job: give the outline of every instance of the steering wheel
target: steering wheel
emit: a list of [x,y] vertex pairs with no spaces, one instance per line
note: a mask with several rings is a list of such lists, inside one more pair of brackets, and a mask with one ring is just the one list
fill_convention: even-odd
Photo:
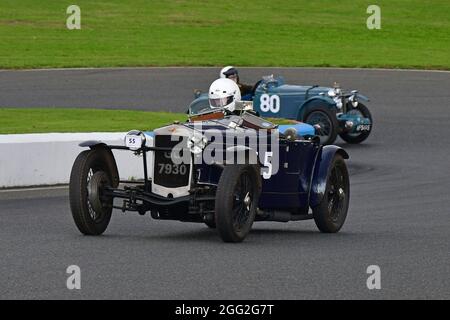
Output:
[[260,80],[256,82],[254,86],[252,88],[251,92],[252,98],[255,94],[256,90],[263,80],[264,79],[260,79]]

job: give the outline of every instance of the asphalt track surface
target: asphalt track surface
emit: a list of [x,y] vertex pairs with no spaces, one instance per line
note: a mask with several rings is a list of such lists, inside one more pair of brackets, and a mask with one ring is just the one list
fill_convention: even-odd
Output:
[[[369,105],[375,120],[374,130],[370,138],[361,145],[351,146],[337,141],[350,152],[351,201],[348,219],[339,234],[320,234],[312,221],[281,223],[257,223],[244,243],[224,244],[215,232],[200,224],[153,220],[148,216],[115,212],[108,231],[102,237],[87,237],[79,234],[71,218],[66,188],[0,192],[0,298],[127,299],[319,299],[377,299],[450,298],[450,109],[450,73],[440,72],[322,69],[241,69],[243,81],[254,82],[263,74],[273,73],[284,75],[288,83],[331,84],[335,79],[345,88],[357,88],[372,99]],[[28,107],[41,106],[130,108],[183,111],[191,99],[193,88],[205,89],[215,77],[217,69],[196,68],[192,69],[175,68],[171,69],[115,69],[56,71],[0,71],[0,106]],[[66,287],[66,267],[76,264],[81,268],[81,290],[69,291]],[[370,264],[381,267],[381,290],[368,290],[366,269]]]

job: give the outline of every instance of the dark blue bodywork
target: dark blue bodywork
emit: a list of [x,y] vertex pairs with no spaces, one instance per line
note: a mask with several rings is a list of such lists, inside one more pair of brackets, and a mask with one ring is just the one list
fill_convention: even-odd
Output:
[[[264,146],[264,150],[278,153],[279,164],[277,172],[266,179],[262,177],[262,191],[258,207],[266,212],[272,210],[307,213],[308,209],[319,205],[325,192],[326,183],[334,156],[339,153],[344,159],[350,158],[345,150],[335,145],[323,146],[311,140],[300,138],[294,141],[284,139],[281,134],[278,145],[278,150],[272,150],[269,143]],[[200,184],[207,184],[218,185],[222,172],[222,167],[203,163],[195,166],[194,170]],[[222,128],[216,124],[210,126],[203,124],[203,132],[207,137],[209,130],[223,130],[224,135],[227,130],[226,125]],[[258,143],[258,150],[246,149],[246,152],[254,152],[261,168],[265,167],[261,157],[256,156],[263,146]],[[236,148],[236,144],[224,145],[219,149],[228,150]]]

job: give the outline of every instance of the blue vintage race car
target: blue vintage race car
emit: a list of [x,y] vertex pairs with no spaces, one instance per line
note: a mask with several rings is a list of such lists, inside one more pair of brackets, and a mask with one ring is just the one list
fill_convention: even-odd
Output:
[[[348,143],[359,143],[367,139],[371,132],[373,123],[370,110],[362,103],[370,100],[355,90],[350,92],[344,92],[337,84],[333,87],[291,85],[285,84],[282,77],[265,76],[254,85],[251,95],[243,96],[243,100],[253,101],[253,109],[263,117],[292,119],[310,124],[315,127],[322,144],[332,144],[338,135]],[[209,106],[207,93],[196,91],[195,99],[189,106],[189,113],[195,113]]]
[[[348,211],[350,191],[349,177],[345,160],[349,158],[345,149],[331,145],[322,147],[312,127],[306,124],[278,126],[244,109],[229,114],[225,109],[210,109],[193,115],[184,123],[178,122],[156,129],[152,132],[131,131],[125,136],[123,145],[108,145],[99,141],[87,141],[79,145],[88,149],[80,153],[73,164],[69,189],[70,205],[74,221],[81,233],[88,235],[100,235],[106,230],[114,207],[123,211],[136,211],[142,215],[149,212],[152,218],[204,223],[212,228],[216,228],[224,242],[241,242],[248,234],[254,221],[277,221],[282,222],[313,219],[321,232],[338,232],[343,225]],[[112,150],[123,150],[142,157],[143,181],[119,181],[119,172]]]

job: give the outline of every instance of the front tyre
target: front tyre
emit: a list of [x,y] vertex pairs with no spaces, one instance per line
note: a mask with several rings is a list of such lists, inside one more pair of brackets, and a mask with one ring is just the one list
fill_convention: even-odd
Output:
[[261,179],[258,165],[226,165],[221,176],[216,193],[215,214],[216,226],[220,236],[224,242],[240,242],[244,240],[251,228],[255,218],[261,190]]
[[314,107],[306,113],[303,122],[307,123],[311,125],[316,128],[316,134],[320,139],[320,145],[328,145],[333,143],[337,139],[338,122],[335,114],[330,108],[326,106],[319,105]]
[[106,229],[111,219],[113,199],[103,195],[103,188],[113,186],[113,173],[109,162],[113,160],[108,150],[100,148],[96,148],[81,152],[76,159],[73,165],[70,178],[69,191],[70,204],[72,215],[76,225],[80,232],[86,235],[101,235]]
[[349,204],[350,192],[349,177],[346,164],[342,156],[338,154],[336,154],[333,160],[327,180],[324,197],[319,205],[313,208],[313,217],[316,224],[320,231],[326,233],[335,233],[340,230],[344,223],[347,215]]
[[[367,139],[371,132],[371,130],[370,131],[365,131],[354,133],[344,132],[340,133],[340,137],[345,141],[348,143],[353,144],[357,144],[362,142]],[[347,114],[354,115],[361,117],[370,119],[371,127],[369,128],[372,129],[373,124],[372,117],[372,116],[369,110],[366,106],[361,103],[360,102],[356,108],[353,107],[349,108]]]

